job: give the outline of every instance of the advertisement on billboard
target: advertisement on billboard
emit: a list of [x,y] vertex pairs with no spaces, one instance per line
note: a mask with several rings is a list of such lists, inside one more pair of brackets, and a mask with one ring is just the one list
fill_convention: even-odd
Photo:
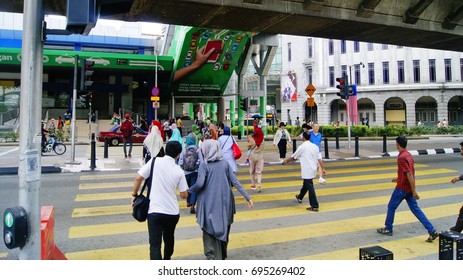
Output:
[[186,27],[178,26],[168,54],[175,58],[173,85],[174,96],[220,96],[222,95],[252,33],[232,30],[213,29],[201,27]]
[[297,101],[297,84],[296,73],[292,72],[288,72],[288,74],[282,77],[281,80],[281,102],[284,103],[293,101]]

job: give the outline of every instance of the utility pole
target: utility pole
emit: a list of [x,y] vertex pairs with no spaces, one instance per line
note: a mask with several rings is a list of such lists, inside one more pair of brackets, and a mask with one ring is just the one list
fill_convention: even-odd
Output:
[[19,250],[19,260],[40,260],[41,256],[40,206],[39,205],[39,193],[41,185],[41,129],[43,69],[43,46],[42,37],[44,18],[43,0],[32,0],[30,1],[24,1],[22,47],[21,72],[20,124],[19,161],[18,171],[19,179],[19,205],[25,209],[28,219],[28,228],[29,230],[27,243]]

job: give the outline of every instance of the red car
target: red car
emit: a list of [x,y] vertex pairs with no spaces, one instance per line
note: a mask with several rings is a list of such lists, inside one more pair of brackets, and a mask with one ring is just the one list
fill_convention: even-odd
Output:
[[[101,131],[97,136],[97,140],[100,142],[104,142],[106,137],[108,139],[109,143],[112,146],[116,146],[120,144],[118,143],[123,143],[123,137],[121,131],[119,130],[120,126],[121,125],[116,125],[108,131]],[[148,134],[148,132],[141,129],[140,127],[134,126],[135,130],[133,132],[133,143],[143,143],[144,140]]]

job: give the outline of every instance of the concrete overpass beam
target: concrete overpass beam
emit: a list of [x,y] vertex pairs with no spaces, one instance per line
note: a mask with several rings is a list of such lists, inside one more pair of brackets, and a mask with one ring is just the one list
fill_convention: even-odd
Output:
[[323,8],[324,2],[324,0],[305,0],[303,4],[304,11],[305,10],[316,12],[320,12]]
[[442,27],[445,29],[453,30],[458,24],[458,23],[463,17],[463,5],[461,5],[456,11],[452,13],[447,16],[442,24]]
[[367,18],[371,18],[374,12],[374,10],[379,4],[382,0],[364,0],[358,7],[357,12],[357,16],[360,17]]
[[241,2],[245,3],[250,4],[255,4],[262,5],[263,0],[244,0]]
[[434,0],[421,0],[413,7],[409,8],[406,12],[404,16],[404,23],[415,24],[419,19],[419,17]]

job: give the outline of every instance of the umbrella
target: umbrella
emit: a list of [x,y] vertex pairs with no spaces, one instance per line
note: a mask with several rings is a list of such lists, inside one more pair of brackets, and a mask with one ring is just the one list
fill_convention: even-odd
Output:
[[255,114],[251,117],[255,119],[259,119],[264,118],[259,114]]

